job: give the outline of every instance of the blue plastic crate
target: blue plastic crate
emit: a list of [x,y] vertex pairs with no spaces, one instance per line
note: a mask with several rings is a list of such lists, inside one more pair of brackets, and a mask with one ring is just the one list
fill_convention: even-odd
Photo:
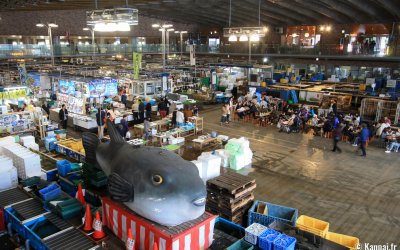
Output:
[[221,217],[218,217],[216,220],[215,224],[215,228],[224,232],[227,234],[237,238],[243,238],[245,234],[245,228],[244,228],[240,225],[234,223]]
[[40,237],[33,232],[32,229],[36,227],[47,220],[46,219],[45,217],[41,217],[37,219],[38,220],[27,222],[24,226],[24,228],[26,232],[25,238],[29,240],[29,245],[33,247],[33,249],[38,250],[47,250],[47,249],[43,244]]
[[[280,221],[283,223],[295,226],[298,215],[298,209],[288,207],[269,203],[260,201],[255,201],[253,205],[249,211],[248,226],[254,223],[258,223],[267,226],[274,221]],[[261,214],[256,212],[259,204],[266,204],[268,211],[268,215]]]
[[47,201],[52,200],[59,197],[61,193],[61,188],[56,184],[52,184],[47,187],[40,190],[39,189],[39,193],[41,197],[44,201]]
[[55,170],[45,171],[46,175],[47,181],[51,182],[52,181],[56,181],[57,177],[58,170],[57,169],[53,169]]
[[268,228],[264,233],[259,236],[259,248],[263,249],[264,250],[272,250],[273,248],[273,242],[282,234],[272,229]]
[[4,209],[4,213],[5,225],[11,224],[11,228],[19,235],[24,238],[25,238],[26,233],[20,219],[17,218],[16,211],[11,207]]
[[296,238],[282,234],[273,242],[274,250],[294,250],[295,248],[296,242]]
[[254,248],[254,246],[253,245],[249,243],[244,240],[240,240],[238,241],[232,245],[227,248],[227,250],[253,250]]
[[58,172],[60,176],[66,176],[71,170],[71,163],[67,160],[60,160],[58,161],[57,162],[57,166]]

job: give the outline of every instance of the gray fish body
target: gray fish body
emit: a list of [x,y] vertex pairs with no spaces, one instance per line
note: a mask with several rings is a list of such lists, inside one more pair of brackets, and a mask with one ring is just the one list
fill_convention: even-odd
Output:
[[[192,163],[183,159],[175,153],[160,148],[150,147],[135,148],[127,143],[122,141],[116,142],[111,141],[109,144],[103,143],[97,145],[95,149],[95,158],[97,163],[109,178],[109,192],[112,199],[122,202],[136,213],[150,220],[166,226],[175,226],[180,224],[197,218],[203,214],[205,209],[206,188],[198,173],[196,166]],[[88,135],[83,136],[85,150],[90,151],[88,142],[85,143],[85,137],[87,140]]]

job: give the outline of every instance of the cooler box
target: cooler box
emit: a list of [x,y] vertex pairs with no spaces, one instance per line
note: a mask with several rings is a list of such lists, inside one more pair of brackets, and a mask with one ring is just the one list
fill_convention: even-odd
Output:
[[113,201],[107,197],[103,197],[103,225],[107,226],[118,238],[125,242],[127,237],[127,231],[131,227],[137,249],[149,250],[153,249],[154,242],[157,242],[158,250],[186,250],[207,249],[211,244],[213,239],[214,227],[215,221],[217,217],[208,213],[205,213],[197,219],[174,227],[167,227],[159,225],[144,218],[136,214],[131,210],[122,204]]

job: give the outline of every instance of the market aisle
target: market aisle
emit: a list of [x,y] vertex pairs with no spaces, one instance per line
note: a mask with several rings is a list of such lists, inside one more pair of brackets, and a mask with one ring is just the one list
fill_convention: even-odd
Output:
[[363,242],[374,244],[390,242],[399,243],[400,235],[400,177],[398,156],[394,154],[384,154],[382,149],[371,146],[367,149],[368,158],[359,157],[355,147],[341,142],[342,154],[330,152],[332,145],[332,140],[305,134],[293,134],[279,133],[275,125],[265,128],[242,122],[233,122],[228,126],[219,126],[220,108],[203,111],[206,132],[214,131],[233,137],[245,136],[251,141],[250,146],[254,153],[252,168],[242,169],[240,173],[252,176],[257,179],[256,199],[298,208],[300,213],[325,220],[330,222],[330,230],[334,232],[357,236]]

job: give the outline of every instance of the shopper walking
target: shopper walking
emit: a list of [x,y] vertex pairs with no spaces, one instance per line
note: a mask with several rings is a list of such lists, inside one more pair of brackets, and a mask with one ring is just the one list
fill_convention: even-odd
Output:
[[142,123],[144,120],[144,116],[145,106],[142,100],[140,98],[139,101],[139,107],[138,105],[139,114],[140,122]]
[[183,110],[181,109],[177,111],[176,116],[176,122],[178,127],[180,127],[184,125],[185,120],[184,113],[182,112]]
[[171,123],[172,128],[176,128],[177,124],[177,110],[175,110],[172,112],[172,116]]
[[144,139],[147,140],[148,140],[149,136],[150,138],[151,132],[151,126],[150,122],[151,120],[150,118],[146,118],[144,121],[144,125],[143,123],[144,129]]
[[127,120],[127,116],[125,113],[122,118],[120,123],[122,127],[121,126],[121,130],[120,132],[122,137],[125,139],[128,136],[126,136],[129,130],[128,122]]
[[137,100],[135,100],[132,105],[131,107],[132,109],[133,118],[134,124],[137,124],[139,120],[139,104]]
[[152,107],[150,101],[148,101],[145,107],[146,113],[146,118],[151,118]]
[[62,104],[62,107],[59,112],[59,116],[60,122],[62,126],[63,129],[67,129],[68,116],[68,112],[66,108],[65,104]]
[[104,110],[100,107],[99,109],[98,107],[98,111],[96,115],[96,120],[98,128],[98,136],[100,140],[103,139],[104,135],[104,129],[106,114]]
[[221,126],[226,123],[227,123],[227,114],[228,114],[226,105],[225,104],[222,106],[221,113],[221,117],[220,124]]
[[335,152],[336,152],[336,150],[340,153],[343,151],[338,147],[338,143],[340,140],[342,136],[342,126],[337,126],[333,131],[333,147],[332,151]]
[[362,151],[362,157],[366,157],[366,145],[369,139],[369,131],[366,124],[364,123],[363,122],[361,126],[360,141],[360,148]]
[[45,113],[48,117],[50,114],[50,106],[49,106],[47,101],[43,103],[42,108],[45,112]]

